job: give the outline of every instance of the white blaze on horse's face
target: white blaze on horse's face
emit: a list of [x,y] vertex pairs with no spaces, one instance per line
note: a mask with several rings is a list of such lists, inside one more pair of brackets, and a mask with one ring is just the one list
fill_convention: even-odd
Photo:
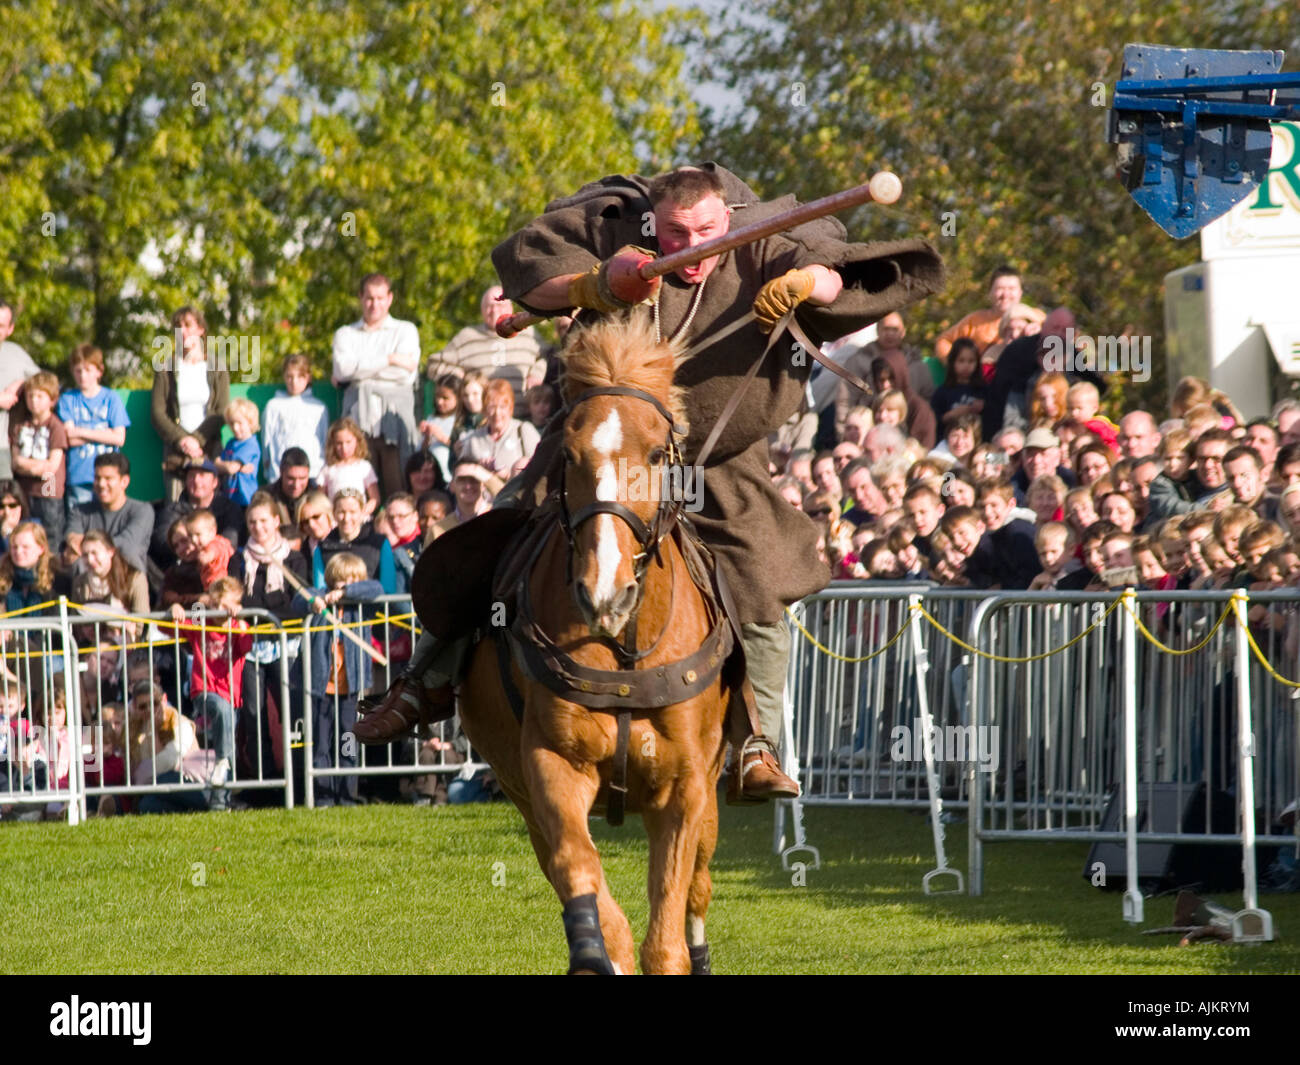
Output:
[[[618,638],[636,606],[637,592],[633,556],[639,548],[624,520],[611,514],[599,513],[584,522],[577,535],[578,550],[575,595],[591,633]],[[610,402],[602,412],[594,400],[588,409],[592,417],[579,425],[570,449],[581,457],[582,478],[575,469],[571,484],[569,504],[572,511],[580,510],[582,490],[578,487],[587,476],[596,501],[627,504],[626,490],[619,473],[620,461],[625,468],[628,460],[624,448],[628,429],[616,406]],[[585,425],[595,425],[588,436]]]
[[[608,514],[597,515],[597,580],[592,602],[599,614],[603,614],[615,591],[615,581],[621,556],[614,526],[615,519]],[[612,409],[592,436],[592,443],[600,458],[596,487],[596,498],[601,501],[617,501],[618,481],[612,456],[621,449],[623,439],[621,421],[617,409]]]

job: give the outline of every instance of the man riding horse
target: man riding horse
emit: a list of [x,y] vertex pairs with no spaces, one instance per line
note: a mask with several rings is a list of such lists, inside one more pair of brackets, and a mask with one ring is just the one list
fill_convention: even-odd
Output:
[[[846,335],[943,287],[943,264],[932,247],[920,239],[872,244],[848,243],[841,223],[825,217],[646,282],[637,271],[657,250],[664,255],[721,236],[737,221],[746,225],[795,206],[792,197],[764,204],[742,181],[713,162],[697,167],[683,167],[649,181],[635,176],[608,177],[548,206],[546,213],[495,248],[492,256],[507,297],[538,315],[576,312],[578,324],[648,304],[657,335],[691,349],[677,373],[691,427],[682,452],[691,465],[738,387],[746,389],[714,442],[703,471],[703,509],[690,517],[731,591],[759,719],[740,732],[751,733],[734,768],[746,800],[798,795],[798,785],[781,770],[775,755],[783,724],[783,694],[790,640],[784,609],[827,584],[829,570],[816,554],[816,526],[776,491],[768,471],[768,437],[801,405],[811,362],[799,343],[777,342],[747,386],[743,380],[776,323],[790,311],[815,344]],[[459,678],[468,642],[425,639],[418,646],[411,667],[354,729],[361,743],[389,743],[422,722],[445,720],[454,714],[453,681]],[[554,423],[525,472],[505,489],[497,505],[533,507],[563,437]],[[708,341],[731,326],[737,326],[715,344]]]

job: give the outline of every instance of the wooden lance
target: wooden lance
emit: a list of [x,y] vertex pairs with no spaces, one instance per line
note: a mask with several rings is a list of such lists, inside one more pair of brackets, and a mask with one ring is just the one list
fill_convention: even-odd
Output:
[[[901,181],[891,172],[883,171],[873,176],[869,182],[796,207],[791,210],[739,228],[706,242],[665,255],[643,264],[638,271],[643,280],[651,280],[755,242],[833,213],[869,202],[888,205],[897,201],[902,191]],[[496,328],[498,335],[508,338],[546,319],[524,312],[505,317],[498,322]]]

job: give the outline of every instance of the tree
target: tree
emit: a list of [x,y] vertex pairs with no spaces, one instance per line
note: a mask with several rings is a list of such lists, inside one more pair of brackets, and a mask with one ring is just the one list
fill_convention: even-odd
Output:
[[1114,147],[1104,140],[1103,119],[1125,43],[1143,42],[1214,48],[1296,47],[1300,42],[1300,13],[1293,4],[1219,2],[1190,6],[1178,0],[1142,0],[1135,4],[1036,3],[1020,5],[983,0],[936,0],[919,8],[903,0],[852,0],[836,5],[808,5],[789,0],[767,0],[718,27],[710,48],[712,75],[743,95],[745,107],[704,117],[706,144],[769,191],[795,191],[806,200],[859,182],[882,167],[896,171],[904,182],[904,196],[894,208],[864,207],[846,222],[862,239],[911,234],[933,239],[949,265],[949,288],[909,312],[911,338],[928,345],[941,328],[985,303],[989,274],[1004,261],[1023,268],[1027,300],[1046,307],[1063,303],[1075,309],[1084,332],[1154,336],[1157,376],[1142,392],[1150,402],[1161,402],[1163,353],[1162,278],[1199,257],[1197,241],[1172,242],[1143,214],[1114,177]]
[[288,351],[306,350],[325,368],[333,329],[356,316],[356,282],[371,269],[389,274],[400,297],[394,313],[417,319],[425,348],[437,347],[477,314],[478,293],[492,278],[489,249],[551,198],[612,170],[665,164],[696,127],[681,77],[682,54],[637,5],[623,0],[597,5],[537,0],[412,4],[389,0],[266,0],[248,8],[212,0],[105,0],[75,5],[33,0],[10,7],[0,51],[0,294],[20,306],[20,338],[41,362],[62,366],[72,345],[89,338],[105,350],[121,384],[147,385],[152,355],[172,310],[188,302],[206,311],[210,332],[258,336],[262,355],[258,376],[271,381]]

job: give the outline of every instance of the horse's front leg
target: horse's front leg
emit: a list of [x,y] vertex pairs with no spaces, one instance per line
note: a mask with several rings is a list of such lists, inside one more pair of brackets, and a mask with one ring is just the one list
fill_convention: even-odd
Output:
[[717,794],[716,785],[708,790],[692,877],[688,888],[686,916],[686,932],[692,975],[710,975],[712,971],[710,954],[705,929],[705,920],[711,899],[712,885],[709,866],[716,848],[718,829]]
[[577,765],[547,745],[526,716],[521,757],[534,816],[549,848],[548,878],[563,904],[563,917],[570,958],[569,973],[615,974],[601,929],[598,901],[604,881],[598,853],[588,830],[588,814],[600,784],[595,767],[589,764]]
[[650,922],[640,950],[643,973],[648,974],[690,974],[693,968],[685,936],[688,891],[695,876],[707,798],[707,783],[702,772],[677,781],[664,802],[642,812],[650,842],[649,865]]

